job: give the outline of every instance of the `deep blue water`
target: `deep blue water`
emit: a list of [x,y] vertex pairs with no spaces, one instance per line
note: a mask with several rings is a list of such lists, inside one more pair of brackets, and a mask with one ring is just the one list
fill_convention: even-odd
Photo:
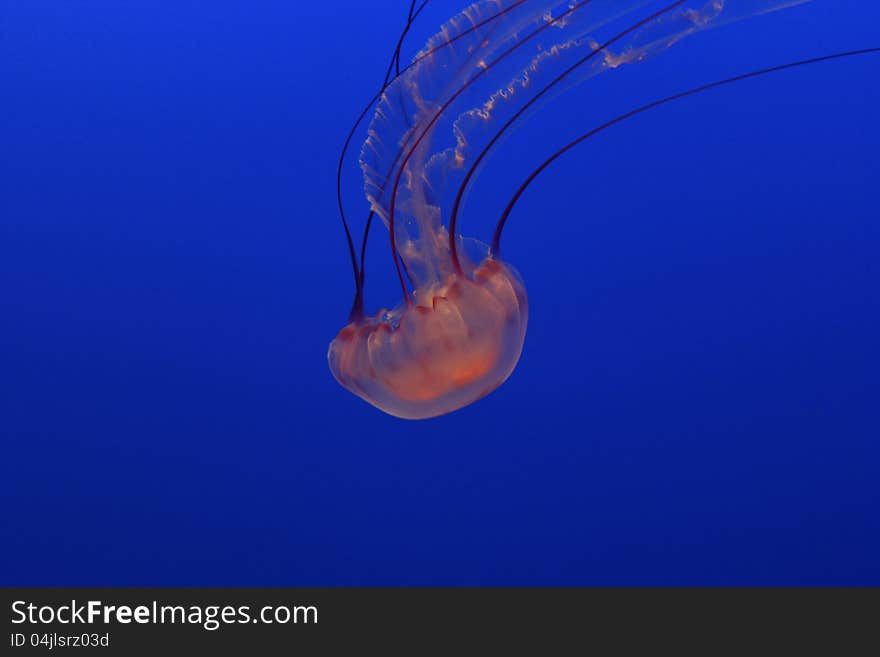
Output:
[[[326,367],[326,346],[346,320],[353,287],[334,199],[335,159],[350,122],[377,89],[409,2],[194,2],[190,0],[6,0],[0,9],[0,574],[3,584],[105,585],[570,584],[880,584],[880,228],[877,193],[880,182],[880,56],[819,65],[697,96],[621,125],[562,160],[530,189],[508,225],[504,254],[522,273],[531,299],[530,327],[521,363],[505,386],[470,408],[433,421],[407,422],[386,416],[339,388]],[[528,168],[568,138],[623,109],[719,77],[833,51],[880,45],[878,3],[818,2],[701,35],[642,66],[577,89],[533,117],[490,163],[468,203],[464,232],[486,238],[501,206]],[[367,304],[373,309],[398,302],[384,229],[371,250]],[[460,2],[432,0],[406,47],[410,56]],[[366,209],[354,160],[347,163],[344,193],[358,223]]]

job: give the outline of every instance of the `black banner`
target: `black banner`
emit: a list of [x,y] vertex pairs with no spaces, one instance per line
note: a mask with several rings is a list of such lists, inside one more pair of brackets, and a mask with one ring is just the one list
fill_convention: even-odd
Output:
[[651,654],[692,647],[708,655],[731,647],[759,654],[800,649],[835,655],[878,654],[880,643],[880,589],[710,589],[450,588],[322,589],[52,588],[3,590],[5,629],[3,654],[102,654],[106,655],[231,653],[238,654],[416,654],[441,650],[459,654],[498,654],[500,650],[545,655],[590,653]]

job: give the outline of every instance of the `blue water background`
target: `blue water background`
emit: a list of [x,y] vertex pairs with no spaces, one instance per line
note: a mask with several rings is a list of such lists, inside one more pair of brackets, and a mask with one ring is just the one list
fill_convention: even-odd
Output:
[[[530,328],[520,365],[504,387],[466,410],[417,424],[387,417],[338,387],[326,366],[326,346],[345,321],[353,288],[334,198],[335,157],[351,121],[378,85],[408,8],[405,0],[362,2],[135,0],[5,1],[0,14],[0,583],[45,585],[644,584],[880,584],[880,227],[878,205],[880,134],[880,57],[810,67],[697,97],[621,125],[561,161],[532,187],[510,220],[504,254],[523,274],[531,301]],[[508,139],[469,198],[462,229],[483,239],[521,177],[555,146],[619,111],[714,78],[838,50],[880,45],[880,6],[874,2],[818,2],[702,35],[639,67],[573,90]],[[398,303],[384,228],[371,245],[367,304],[373,310]],[[414,28],[408,56],[460,3],[435,0]],[[345,196],[359,226],[366,209],[354,160],[346,166]]]

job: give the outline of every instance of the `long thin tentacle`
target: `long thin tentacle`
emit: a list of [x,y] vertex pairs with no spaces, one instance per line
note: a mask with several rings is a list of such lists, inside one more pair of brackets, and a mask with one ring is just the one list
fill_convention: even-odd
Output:
[[539,165],[522,183],[508,203],[496,225],[491,246],[491,255],[496,258],[500,257],[500,241],[503,229],[514,207],[534,180],[553,163],[575,147],[601,132],[628,119],[669,103],[713,89],[749,79],[787,70],[829,61],[863,55],[880,53],[880,46],[838,53],[806,59],[749,72],[698,86],[641,106],[618,116],[581,135],[558,150]]
[[337,168],[337,202],[344,231],[354,276],[356,293],[351,315],[362,314],[362,275],[359,267],[352,235],[346,215],[342,198],[342,171],[347,152],[355,133],[372,106],[381,95],[391,82],[392,71],[397,67],[397,75],[400,75],[399,64],[400,56],[404,40],[417,16],[427,5],[430,0],[424,0],[418,10],[415,9],[416,0],[411,0],[406,24],[398,40],[380,90],[371,100],[357,118],[348,135],[341,150]]

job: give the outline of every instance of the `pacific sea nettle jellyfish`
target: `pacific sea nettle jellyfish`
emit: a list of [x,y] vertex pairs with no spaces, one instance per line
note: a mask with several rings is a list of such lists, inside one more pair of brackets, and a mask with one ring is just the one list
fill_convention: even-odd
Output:
[[[603,73],[643,61],[694,34],[725,23],[805,2],[801,0],[682,0],[671,2],[636,0],[486,0],[472,5],[447,22],[407,66],[401,66],[400,51],[406,33],[429,0],[413,4],[381,89],[361,116],[362,120],[377,101],[360,159],[370,209],[358,258],[343,207],[340,187],[344,155],[358,125],[349,134],[338,169],[337,190],[357,290],[348,323],[331,342],[328,357],[331,372],[342,386],[388,414],[407,419],[429,418],[457,410],[487,395],[510,377],[522,352],[528,321],[528,299],[523,281],[512,266],[500,258],[501,233],[513,205],[531,181],[569,148],[619,121],[669,101],[744,78],[855,53],[847,53],[767,69],[696,88],[641,107],[592,130],[551,155],[519,188],[498,222],[490,246],[460,236],[457,219],[466,194],[495,147],[512,128],[541,103],[569,87]],[[403,293],[403,303],[368,316],[364,309],[364,257],[367,237],[375,215],[388,227],[391,255]]]

